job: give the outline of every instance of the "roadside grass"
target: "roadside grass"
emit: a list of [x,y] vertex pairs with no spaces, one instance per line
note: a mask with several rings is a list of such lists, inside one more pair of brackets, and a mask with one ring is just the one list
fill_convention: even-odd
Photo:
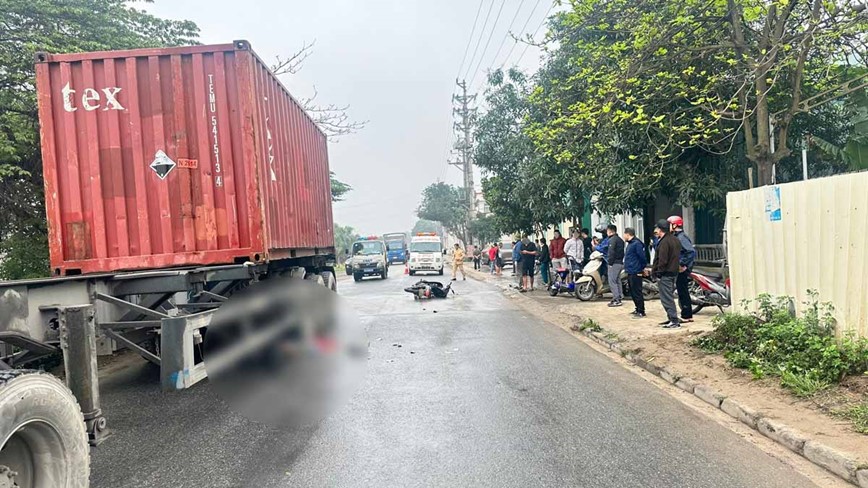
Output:
[[816,293],[811,293],[811,299],[805,303],[805,312],[797,317],[790,298],[762,295],[752,304],[757,311],[751,314],[725,313],[713,319],[714,330],[695,339],[691,344],[707,352],[721,354],[731,366],[749,370],[755,379],[778,377],[781,386],[796,397],[809,399],[828,413],[850,420],[857,432],[868,435],[868,402],[857,401],[854,407],[851,402],[836,410],[824,408],[815,398],[819,393],[836,389],[843,380],[868,373],[868,339],[855,337],[849,334],[839,338],[835,330],[835,321],[830,304],[818,304]]
[[589,330],[595,332],[601,332],[602,328],[598,322],[590,318],[586,318],[583,322],[579,329],[581,331]]
[[848,420],[852,423],[855,430],[862,434],[868,434],[868,402],[853,406],[848,408],[837,410],[832,412],[832,415],[839,418]]
[[796,396],[802,398],[809,398],[830,387],[830,383],[812,378],[804,374],[799,374],[784,370],[781,374],[781,385],[789,390]]

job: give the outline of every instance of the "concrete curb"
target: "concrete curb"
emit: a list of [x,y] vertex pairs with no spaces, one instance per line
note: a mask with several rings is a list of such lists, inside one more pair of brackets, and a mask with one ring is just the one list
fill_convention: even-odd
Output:
[[[791,428],[775,420],[765,417],[759,412],[688,377],[683,377],[665,367],[655,364],[650,360],[637,355],[625,348],[616,340],[607,338],[604,331],[579,330],[574,325],[572,330],[619,354],[635,365],[711,405],[772,440],[850,483],[861,488],[868,488],[868,465],[860,465],[852,454],[843,453],[812,439],[806,434]],[[484,278],[473,277],[479,281],[489,281]],[[530,297],[518,294],[521,298],[530,300]]]

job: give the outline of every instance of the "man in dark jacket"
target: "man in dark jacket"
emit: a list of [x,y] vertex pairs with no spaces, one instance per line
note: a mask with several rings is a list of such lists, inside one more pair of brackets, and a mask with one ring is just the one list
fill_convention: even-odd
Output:
[[612,301],[607,305],[610,307],[617,307],[622,305],[623,293],[620,278],[620,274],[624,266],[625,243],[617,233],[617,227],[611,224],[607,226],[607,234],[609,239],[609,243],[607,259],[608,265],[608,276],[609,284],[613,297]]
[[668,221],[662,220],[656,224],[655,235],[659,238],[655,253],[655,259],[652,271],[658,280],[661,303],[667,315],[667,321],[660,323],[665,328],[673,329],[682,327],[678,318],[674,297],[676,277],[679,269],[679,258],[681,246],[677,238],[669,233],[670,225]]
[[672,234],[677,237],[681,246],[681,251],[679,257],[679,271],[676,281],[676,287],[678,294],[678,299],[681,312],[681,322],[693,322],[692,302],[689,290],[690,277],[692,272],[695,260],[695,249],[693,243],[683,230],[683,219],[679,216],[671,216],[668,220]]
[[584,253],[583,263],[582,264],[583,266],[589,262],[590,255],[593,251],[592,238],[591,238],[589,229],[583,228],[580,235],[583,241]]
[[550,284],[549,273],[551,265],[551,259],[549,251],[549,246],[547,245],[545,237],[540,238],[540,244],[538,257],[539,261],[541,277],[544,285],[548,286]]
[[641,240],[635,237],[635,230],[632,228],[626,228],[624,232],[624,238],[627,242],[624,260],[624,267],[627,274],[631,297],[634,303],[635,308],[631,315],[635,318],[642,318],[646,316],[643,292],[643,277],[647,262],[644,246]]

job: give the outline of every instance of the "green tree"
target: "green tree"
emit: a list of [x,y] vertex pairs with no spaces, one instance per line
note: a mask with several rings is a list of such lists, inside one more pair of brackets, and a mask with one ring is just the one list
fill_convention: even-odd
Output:
[[852,170],[861,170],[868,169],[868,90],[862,90],[852,93],[843,108],[844,116],[852,126],[847,138],[840,144],[812,134],[811,140],[821,150],[845,164]]
[[580,219],[584,212],[585,193],[577,176],[575,166],[558,163],[555,158],[540,151],[528,133],[529,121],[546,118],[546,112],[528,102],[533,87],[531,81],[521,72],[514,70],[505,73],[498,70],[489,75],[485,98],[487,110],[478,119],[475,134],[476,143],[475,159],[483,174],[483,192],[494,217],[497,232],[529,232],[568,220]]
[[335,176],[334,172],[330,172],[330,178],[332,201],[334,202],[343,201],[345,195],[351,191],[352,187],[348,184],[342,182],[338,180]]
[[352,243],[359,239],[359,235],[353,227],[349,226],[343,226],[336,223],[334,225],[334,235],[336,251],[339,255],[347,253],[343,251],[351,249]]
[[499,240],[501,234],[498,228],[496,217],[492,214],[487,215],[477,215],[477,217],[471,221],[468,228],[468,234],[483,246],[487,243],[491,243]]
[[[594,190],[602,207],[615,211],[638,206],[660,190],[664,178],[685,183],[700,181],[709,193],[720,192],[719,179],[729,180],[734,173],[707,166],[709,161],[726,162],[730,154],[739,155],[757,166],[760,185],[772,182],[772,167],[791,156],[793,141],[803,136],[793,130],[801,119],[831,110],[826,102],[866,83],[864,71],[845,67],[866,62],[865,38],[868,25],[864,5],[846,1],[796,0],[654,0],[639,2],[628,0],[573,0],[570,10],[554,17],[550,38],[551,54],[545,75],[532,99],[548,115],[532,127],[531,134],[542,150],[559,161],[577,166],[585,186]],[[692,200],[697,184],[674,188],[681,199]]]
[[0,0],[0,12],[4,13],[0,26],[0,209],[0,279],[10,279],[43,276],[48,273],[47,230],[45,220],[41,156],[39,146],[39,129],[36,105],[34,54],[38,51],[61,53],[196,44],[199,28],[192,22],[160,19],[134,7],[122,0]]
[[457,236],[462,236],[466,239],[466,221],[467,211],[466,200],[462,189],[442,182],[438,182],[430,185],[423,190],[422,200],[417,210],[417,216],[422,219],[438,222],[448,231]]
[[436,222],[424,219],[420,219],[415,222],[413,229],[411,231],[411,235],[415,235],[419,233],[430,233],[432,232],[440,234],[442,230],[440,225]]

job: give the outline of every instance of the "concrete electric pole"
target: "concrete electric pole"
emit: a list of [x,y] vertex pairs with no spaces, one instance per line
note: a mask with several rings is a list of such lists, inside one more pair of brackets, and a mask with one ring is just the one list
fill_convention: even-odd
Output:
[[[472,157],[472,140],[471,131],[476,109],[470,109],[470,105],[475,99],[477,95],[467,95],[467,81],[455,81],[461,90],[459,94],[453,95],[453,113],[456,118],[454,126],[459,136],[454,147],[458,152],[459,160],[448,163],[463,170],[465,196],[467,203],[467,225],[469,225],[475,215],[475,196]],[[465,244],[467,240],[465,235]]]

